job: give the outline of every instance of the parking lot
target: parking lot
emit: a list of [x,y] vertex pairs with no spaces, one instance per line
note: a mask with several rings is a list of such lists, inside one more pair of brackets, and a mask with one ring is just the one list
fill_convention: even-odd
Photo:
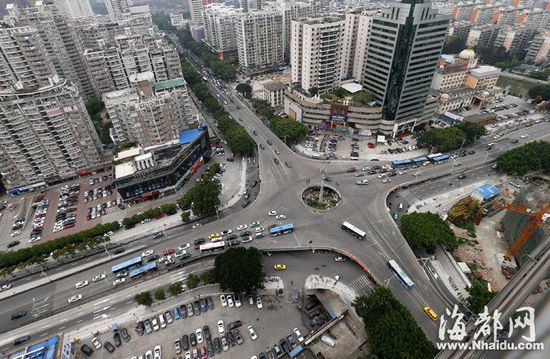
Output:
[[[224,300],[227,304],[224,308],[218,294],[211,297],[213,308],[204,311],[208,306],[204,297],[205,305],[201,308],[199,298],[187,299],[176,306],[180,319],[176,320],[173,307],[170,311],[170,319],[165,311],[152,313],[146,318],[138,318],[142,320],[149,319],[151,324],[151,333],[139,335],[135,328],[137,322],[119,323],[119,332],[125,327],[132,339],[126,343],[123,338],[119,341],[114,338],[114,332],[110,331],[97,337],[103,346],[97,351],[92,343],[92,337],[83,338],[82,343],[86,344],[95,351],[92,357],[101,358],[137,358],[141,356],[145,358],[148,351],[154,351],[155,347],[160,345],[163,358],[193,357],[194,351],[200,354],[202,349],[210,357],[214,355],[226,358],[250,358],[264,352],[267,358],[276,358],[275,352],[272,352],[274,343],[278,345],[281,338],[291,336],[286,342],[290,349],[290,339],[296,344],[299,340],[292,330],[297,327],[301,336],[305,335],[305,329],[301,322],[301,315],[296,306],[284,303],[282,298],[270,296],[262,296],[262,305],[260,310],[255,299],[249,304],[247,296],[241,296],[241,304],[238,308],[234,300],[231,308],[228,299]],[[113,345],[120,344],[112,354],[104,348],[107,340]],[[230,330],[230,322],[242,321],[235,329]],[[162,314],[165,325],[161,325],[158,316]],[[251,325],[255,335],[251,335],[248,328]],[[190,317],[189,304],[195,313]],[[153,318],[157,324],[157,330],[153,329]],[[183,307],[187,313],[187,317],[183,319]],[[223,322],[220,330],[218,326],[219,320]],[[181,348],[181,352],[176,352],[176,346]],[[198,305],[193,306],[193,301],[199,301]],[[212,336],[208,341],[208,331]],[[78,354],[82,358],[80,350]]]

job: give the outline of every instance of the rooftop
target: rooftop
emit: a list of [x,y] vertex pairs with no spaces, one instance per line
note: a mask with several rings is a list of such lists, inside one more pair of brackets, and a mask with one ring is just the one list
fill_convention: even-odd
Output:
[[115,166],[115,178],[122,178],[130,175],[134,173],[136,170],[133,164],[133,161],[129,162],[126,162],[119,164]]
[[156,91],[163,90],[165,89],[178,87],[185,86],[186,84],[185,80],[182,78],[178,78],[170,80],[162,81],[161,81],[154,84],[154,90]]
[[484,77],[493,76],[497,75],[501,73],[501,69],[498,68],[493,66],[483,65],[471,70],[470,74],[477,77]]
[[187,144],[193,142],[200,134],[202,129],[196,128],[193,129],[183,130],[179,132],[179,143],[182,144]]
[[281,82],[277,81],[274,81],[263,84],[264,88],[265,89],[269,91],[283,91],[286,89],[286,85],[285,85]]
[[342,84],[341,87],[351,93],[356,93],[362,90],[362,85],[355,83],[344,83],[346,84]]
[[138,145],[138,147],[133,147],[129,149],[122,151],[121,151],[116,155],[114,159],[115,161],[119,161],[125,159],[137,156],[141,153],[141,149]]

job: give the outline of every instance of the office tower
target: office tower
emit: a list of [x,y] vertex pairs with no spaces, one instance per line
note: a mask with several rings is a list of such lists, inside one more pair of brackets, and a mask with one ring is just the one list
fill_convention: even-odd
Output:
[[276,67],[284,63],[283,36],[283,28],[282,15],[271,10],[267,11],[259,10],[261,11],[251,11],[238,16],[236,23],[236,34],[239,64],[246,72],[255,71]]
[[312,17],[317,16],[320,11],[320,7],[319,2],[298,2],[291,2],[293,3],[284,2],[278,3],[277,6],[283,17],[283,44],[285,55],[285,60],[290,60],[291,29],[291,24],[292,20],[300,18]]
[[198,127],[198,121],[191,108],[185,81],[181,78],[153,83],[154,77],[151,72],[138,74],[133,80],[135,87],[106,93],[102,97],[113,126],[110,134],[114,144],[120,144],[126,142],[135,142],[144,147],[162,144],[178,138],[179,132],[190,127]]
[[66,16],[71,20],[74,20],[80,18],[90,17],[94,15],[89,0],[54,0],[55,6]]
[[97,96],[91,83],[89,73],[82,57],[83,49],[72,25],[68,24],[67,20],[55,6],[40,3],[31,7],[19,8],[10,3],[7,8],[8,12],[7,23],[14,27],[31,26],[36,28],[44,45],[50,61],[54,65],[56,74],[61,77],[69,80],[79,87],[79,91],[81,96],[87,99]]
[[317,89],[319,94],[325,93],[340,85],[340,76],[343,46],[342,40],[344,35],[345,19],[339,15],[323,17],[293,20],[291,34],[291,50],[292,82],[300,85],[303,90],[308,91],[313,88]]
[[192,23],[198,25],[203,25],[203,12],[206,6],[206,5],[217,2],[215,1],[217,0],[188,0],[189,9]]
[[100,163],[101,144],[76,86],[66,79],[60,77],[56,74],[54,66],[49,59],[47,50],[36,27],[26,26],[0,29],[0,168],[6,188],[17,190],[39,183],[52,183],[68,178],[76,176],[78,172],[95,169]]
[[[115,22],[120,19],[124,18],[124,13],[128,13],[133,5],[133,0],[103,0],[107,8],[109,16],[113,22]],[[73,0],[68,0],[71,1]]]
[[446,36],[449,20],[447,16],[437,14],[432,8],[429,0],[403,0],[402,2],[393,4],[390,8],[382,9],[380,14],[375,15],[372,21],[370,36],[367,46],[363,86],[374,94],[383,107],[383,116],[386,121],[393,121],[394,126],[393,134],[405,130],[412,130],[416,124],[429,120],[429,115],[424,112],[437,62]]
[[237,48],[235,29],[235,24],[238,14],[242,14],[240,10],[233,7],[217,3],[206,5],[203,16],[206,43],[217,52],[219,57],[224,57],[226,52],[231,51],[235,51]]

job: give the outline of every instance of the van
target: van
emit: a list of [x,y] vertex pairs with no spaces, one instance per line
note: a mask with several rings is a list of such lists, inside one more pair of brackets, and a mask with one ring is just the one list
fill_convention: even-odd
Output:
[[159,314],[158,319],[159,317],[159,323],[161,328],[165,328],[166,327],[166,323],[164,317],[164,315],[163,314]]
[[264,233],[262,232],[256,232],[255,236],[258,240],[258,238],[262,238],[264,237]]
[[321,336],[321,341],[333,348],[334,347],[336,343],[334,339],[335,338],[333,338],[326,334],[325,334]]
[[400,212],[401,210],[402,212],[403,207],[403,203],[400,203],[398,208]]

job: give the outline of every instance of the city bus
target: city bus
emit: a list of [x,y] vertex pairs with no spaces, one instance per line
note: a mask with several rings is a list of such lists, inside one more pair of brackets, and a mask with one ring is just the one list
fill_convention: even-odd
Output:
[[396,160],[392,161],[392,168],[400,168],[409,166],[413,164],[413,161],[409,159],[404,159],[406,160]]
[[393,272],[396,277],[406,289],[411,289],[414,285],[414,283],[402,269],[397,263],[396,261],[392,259],[387,262],[389,269]]
[[341,226],[342,229],[353,235],[362,240],[366,238],[366,233],[360,229],[354,226],[348,222],[343,222]]
[[143,257],[140,256],[133,258],[126,261],[118,264],[112,267],[112,273],[115,274],[135,268],[136,268],[142,265],[142,258]]
[[271,237],[272,236],[276,236],[290,233],[294,231],[294,227],[293,224],[285,224],[280,226],[274,227],[269,229]]
[[218,241],[220,242],[215,242],[207,243],[200,245],[199,249],[201,253],[204,253],[217,250],[223,250],[225,247],[225,242],[223,241]]
[[133,279],[137,277],[143,276],[151,271],[156,270],[157,263],[156,262],[152,262],[133,270],[129,273],[130,278]]

